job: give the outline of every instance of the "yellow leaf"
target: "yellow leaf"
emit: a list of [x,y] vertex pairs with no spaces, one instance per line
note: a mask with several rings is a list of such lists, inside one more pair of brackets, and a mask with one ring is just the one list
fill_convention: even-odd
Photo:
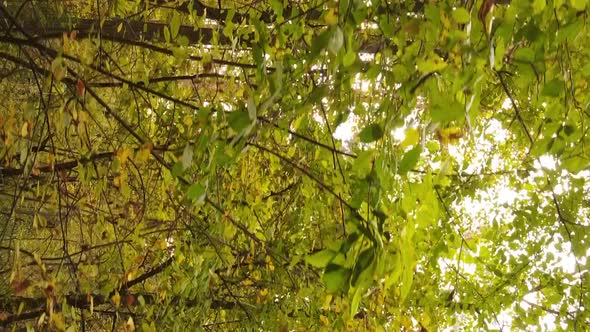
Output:
[[80,123],[84,123],[88,122],[88,119],[89,117],[87,113],[83,111],[79,111],[78,114],[78,120]]
[[144,144],[136,153],[134,161],[135,161],[140,164],[141,164],[145,163],[148,159],[152,149],[153,149],[153,145],[148,143],[149,144]]
[[117,27],[117,31],[118,33],[121,32],[123,26],[123,22],[121,22]]
[[212,62],[212,58],[211,54],[207,53],[203,55],[202,58],[201,62],[204,66]]
[[332,301],[332,295],[330,294],[328,294],[325,299],[322,309],[326,310],[330,310],[330,306]]
[[115,292],[115,293],[111,298],[112,303],[116,306],[114,307],[119,307],[120,305],[121,298],[119,293],[117,292]]
[[257,271],[253,271],[252,276],[253,279],[258,281],[259,280],[261,279],[261,275],[260,271],[256,270]]
[[405,137],[401,144],[400,145],[403,150],[407,147],[417,144],[420,139],[420,135],[418,129],[414,128],[409,128],[405,133]]
[[329,25],[336,25],[338,22],[338,18],[335,12],[335,10],[334,8],[330,8],[324,17],[325,22]]
[[165,250],[167,248],[167,244],[165,240],[160,240],[162,239],[158,240],[157,240],[154,246],[159,249],[161,250]]
[[67,72],[67,69],[61,57],[57,57],[52,61],[51,68],[51,72],[54,77],[55,81],[61,81],[65,76]]
[[327,317],[323,315],[320,315],[320,320],[325,326],[329,326],[330,323]]
[[259,296],[265,297],[268,293],[268,289],[266,288],[262,288],[264,289],[261,289],[259,293],[261,295]]
[[113,184],[116,188],[120,188],[122,184],[122,180],[123,181],[121,176],[117,176],[113,178]]
[[125,278],[127,282],[133,280],[135,275],[135,272],[137,272],[133,269],[129,271],[125,274]]
[[37,326],[43,326],[44,322],[45,323],[46,314],[44,311],[40,316],[37,322]]
[[443,29],[443,31],[445,31],[449,29],[451,25],[450,19],[449,19],[447,15],[443,14],[445,13],[441,11],[440,16],[440,18],[441,22],[446,29]]
[[430,327],[432,322],[430,315],[428,312],[424,312],[422,315],[421,324],[425,327]]
[[123,148],[118,150],[117,151],[116,155],[119,160],[120,160],[121,164],[125,164],[125,163],[130,155],[131,155],[131,149],[127,148]]
[[274,271],[275,268],[273,263],[271,257],[267,255],[265,259],[267,265],[267,269],[270,271]]
[[154,322],[151,322],[148,326],[147,322],[143,321],[141,327],[142,327],[142,331],[147,332],[156,332],[156,328]]
[[67,32],[63,32],[63,48],[64,52],[69,53],[70,47],[70,42],[69,37]]
[[342,301],[335,301],[334,309],[333,311],[337,313],[343,312],[342,311],[343,307],[342,305]]
[[50,152],[47,156],[47,162],[49,166],[50,166],[52,170],[54,169],[55,161],[55,155],[51,153]]
[[51,321],[50,325],[55,329],[60,331],[64,331],[65,329],[65,323],[64,323],[62,315],[58,313],[53,313],[51,316]]
[[354,321],[350,320],[349,319],[346,323],[347,330],[351,330],[350,331],[354,330]]
[[21,130],[21,136],[23,137],[27,137],[28,135],[28,124],[29,123],[25,122],[22,127]]
[[535,15],[540,13],[545,9],[546,5],[546,0],[534,0],[533,3],[532,8],[533,6],[533,12]]
[[183,123],[188,127],[192,126],[193,122],[193,117],[189,115],[186,115],[183,119]]
[[132,318],[133,317],[129,317],[126,323],[125,324],[124,328],[126,332],[131,332],[135,331],[135,327],[134,322]]
[[412,322],[411,318],[407,316],[403,316],[401,319],[401,324],[408,330],[412,330]]
[[449,127],[451,128],[446,128],[438,129],[436,134],[439,141],[442,146],[450,144],[457,143],[459,139],[463,137],[463,132],[462,128],[456,127]]

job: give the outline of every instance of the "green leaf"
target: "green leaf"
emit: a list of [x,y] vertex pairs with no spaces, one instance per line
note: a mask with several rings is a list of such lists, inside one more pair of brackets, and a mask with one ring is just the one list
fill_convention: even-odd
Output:
[[232,19],[235,13],[233,9],[228,11],[228,13],[226,17],[225,25],[222,31],[223,35],[229,37],[227,38],[233,39],[234,28],[234,24],[232,23]]
[[427,58],[423,59],[417,59],[417,68],[421,73],[426,74],[438,71],[443,69],[448,65],[445,61],[436,54],[430,54]]
[[457,120],[463,119],[465,115],[464,107],[460,104],[454,101],[451,101],[443,104],[442,102],[432,105],[431,112],[432,121],[442,123],[446,123]]
[[562,81],[558,79],[553,79],[545,84],[542,91],[542,95],[552,97],[558,97],[560,96],[562,91],[563,91],[564,86]]
[[362,252],[358,256],[352,272],[351,285],[355,287],[367,285],[368,282],[372,281],[372,273],[363,273],[373,269],[370,269],[374,261],[375,256],[374,253],[374,249],[370,248],[371,249],[366,249]]
[[514,57],[515,59],[520,61],[532,63],[533,62],[535,58],[535,54],[533,49],[526,47],[522,48],[518,48],[514,53]]
[[586,8],[587,2],[587,0],[571,0],[571,3],[572,7],[578,11],[582,11]]
[[404,262],[404,266],[402,270],[401,276],[400,299],[403,303],[410,293],[414,280],[414,271],[413,267],[415,262],[413,255],[405,254],[409,258],[401,260],[406,262]]
[[173,165],[171,172],[172,176],[177,177],[181,176],[184,172],[185,169],[181,160]]
[[343,45],[344,41],[344,36],[342,31],[337,25],[333,30],[330,39],[328,43],[328,49],[332,54],[336,55]]
[[354,294],[351,301],[350,310],[350,316],[353,317],[355,316],[358,310],[362,297],[363,289],[359,288],[355,288]]
[[351,49],[349,49],[346,53],[343,58],[343,62],[342,62],[344,67],[348,67],[352,65],[356,60],[357,56],[355,52]]
[[349,8],[350,0],[340,0],[339,3],[339,12],[341,13],[345,13],[347,12]]
[[[178,45],[182,47],[187,47],[189,44],[189,39],[184,35],[180,35],[179,37],[178,35],[177,41]],[[178,59],[184,59],[186,58],[186,54],[185,56],[175,55],[177,58]],[[182,52],[177,52],[177,54],[180,53],[188,53],[188,50],[184,49],[183,48]]]
[[329,249],[325,249],[310,255],[307,255],[305,258],[306,263],[311,265],[317,268],[323,268],[327,266],[334,258],[338,253],[338,252]]
[[365,179],[369,174],[371,170],[370,167],[371,166],[369,163],[369,169],[364,173],[360,173],[359,178],[361,179],[354,183],[354,185],[351,190],[351,196],[350,205],[355,208],[361,208],[362,203],[366,201],[369,193],[369,183]]
[[254,44],[252,48],[252,54],[254,61],[255,64],[259,67],[261,67],[264,63],[265,62],[264,57],[263,50],[258,44]]
[[180,15],[178,11],[173,11],[172,20],[171,18],[170,25],[170,32],[172,39],[175,39],[178,35],[180,27]]
[[206,195],[206,187],[202,185],[199,183],[193,183],[187,190],[186,194],[188,199],[192,201],[197,204],[200,204],[204,202]]
[[310,51],[310,61],[313,61],[320,53],[323,50],[328,46],[328,43],[332,37],[333,32],[329,29],[326,29],[317,36],[313,41]]
[[315,87],[309,96],[307,102],[310,104],[316,104],[320,102],[327,95],[329,91],[329,88],[325,85],[322,84]]
[[576,174],[583,170],[588,169],[590,166],[590,159],[588,158],[579,157],[575,156],[576,157],[571,157],[563,159],[562,160],[562,164],[565,169],[569,172],[573,174]]
[[371,171],[372,167],[373,155],[373,150],[366,150],[360,152],[354,162],[353,169],[354,173],[361,179],[365,178]]
[[424,13],[427,20],[437,28],[440,26],[441,22],[441,10],[438,5],[434,4],[435,3],[430,3],[424,7]]
[[189,168],[192,165],[194,150],[193,146],[191,144],[187,144],[184,149],[183,152],[181,160],[183,168],[185,169]]
[[365,75],[368,80],[374,80],[381,74],[382,70],[382,66],[377,65],[375,64],[371,64]]
[[326,287],[329,292],[334,293],[338,293],[342,292],[346,290],[347,283],[351,273],[350,269],[344,267],[340,265],[334,264],[328,264],[325,270],[322,278]]
[[461,8],[457,8],[452,12],[452,16],[455,21],[460,24],[465,24],[469,22],[470,20],[470,15],[468,11],[464,8],[460,7]]
[[[407,67],[397,64],[392,67],[392,71],[395,82],[400,83],[407,81],[410,77],[410,74]],[[378,68],[379,71],[382,68]],[[376,74],[375,77],[377,76]]]
[[563,128],[565,134],[568,136],[572,135],[575,131],[575,128],[571,125],[565,125]]
[[378,21],[379,26],[381,30],[382,30],[385,37],[391,38],[395,29],[393,22],[395,20],[389,15],[380,15]]
[[170,30],[169,30],[168,26],[164,26],[163,30],[164,36],[166,43],[170,43],[171,38],[170,34]]
[[414,166],[418,163],[422,150],[422,146],[418,145],[406,153],[405,154],[399,164],[398,169],[398,173],[400,174],[404,174],[414,168]]
[[546,0],[534,0],[532,5],[533,9],[533,12],[535,15],[540,13],[545,9],[546,5]]
[[379,139],[383,136],[384,132],[381,126],[377,123],[373,123],[363,128],[359,134],[359,138],[361,142],[366,143],[374,142],[375,141]]
[[[570,23],[562,27],[561,28],[561,29],[557,31],[557,40],[561,43],[565,42],[566,41],[574,39],[578,36],[580,32],[584,27],[584,22],[580,20],[575,20]],[[585,4],[585,0],[581,0],[584,1]]]
[[359,233],[354,232],[350,234],[349,234],[346,240],[342,242],[341,247],[340,245],[339,252],[342,254],[347,255],[348,252],[353,245],[357,242],[360,237]]
[[283,2],[279,0],[270,0],[270,5],[273,10],[277,15],[278,17],[282,17],[283,15]]
[[250,118],[250,114],[247,112],[239,110],[240,111],[234,111],[230,113],[228,117],[229,119],[229,125],[233,130],[239,134],[243,133],[252,123]]
[[251,97],[249,97],[247,101],[247,107],[249,118],[252,122],[256,121],[257,117],[257,114],[256,105],[253,98]]
[[494,61],[493,66],[496,70],[500,70],[503,67],[504,63],[504,58],[506,50],[506,46],[503,38],[497,38],[494,53]]

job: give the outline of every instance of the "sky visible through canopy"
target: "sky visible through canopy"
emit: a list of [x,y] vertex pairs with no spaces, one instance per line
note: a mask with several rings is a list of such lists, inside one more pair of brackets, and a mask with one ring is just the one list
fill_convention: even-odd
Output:
[[[499,222],[508,224],[514,220],[513,206],[529,199],[527,191],[522,190],[517,192],[508,185],[505,181],[499,180],[495,186],[483,189],[476,193],[474,198],[468,197],[460,201],[455,201],[451,206],[455,214],[460,215],[463,221],[469,220],[471,226],[466,235],[469,238],[469,232],[477,233],[479,228],[491,222]],[[500,122],[492,120],[487,125],[482,134],[474,133],[475,148],[468,161],[464,165],[465,173],[471,174],[480,172],[487,159],[492,159],[490,172],[497,172],[506,169],[504,163],[505,156],[493,153],[494,144],[506,143],[511,133],[504,128]],[[560,270],[572,274],[577,274],[577,263],[569,244],[561,245],[559,249],[554,245],[565,241],[560,235],[544,234],[538,234],[535,236],[554,237],[555,242],[538,253],[546,258],[548,254],[557,258],[551,268]],[[347,120],[339,125],[334,132],[334,137],[347,146],[359,130],[355,116],[351,115]],[[531,179],[544,176],[544,170],[557,170],[557,161],[550,155],[541,155],[534,163],[534,171],[529,175]],[[511,309],[500,313],[497,321],[492,323],[493,328],[502,329],[512,329],[512,314]],[[448,146],[449,154],[461,164],[466,157],[465,153],[470,146],[458,143]],[[557,196],[571,189],[568,183],[568,173],[564,171],[563,177],[558,179],[553,191]],[[404,142],[407,130],[414,130],[413,123],[394,129],[391,134],[397,143]],[[556,330],[554,314],[549,313],[540,318],[541,327],[545,330]],[[526,294],[517,305],[526,310],[539,301],[537,294]],[[461,262],[460,269],[465,273],[471,275],[477,275],[477,265]],[[578,173],[575,177],[584,179],[586,183],[584,191],[590,190],[590,171],[586,170]],[[448,270],[460,257],[451,259],[441,258],[441,268]],[[581,224],[590,224],[590,208],[580,212]],[[524,250],[512,249],[505,253],[509,256],[516,256],[528,253]],[[461,327],[461,318],[459,314],[455,326],[445,329],[449,331],[455,331]],[[367,82],[360,80],[354,84],[361,90],[367,90]],[[509,109],[512,103],[507,97],[502,104],[502,109]],[[580,258],[579,263],[586,264],[590,249],[588,249],[585,256]],[[431,164],[433,170],[441,170],[441,162]],[[562,323],[560,328],[567,329],[567,325]],[[483,249],[475,248],[476,253]],[[453,286],[447,285],[449,291]],[[318,116],[317,121],[322,121]],[[487,244],[481,244],[484,248]]]

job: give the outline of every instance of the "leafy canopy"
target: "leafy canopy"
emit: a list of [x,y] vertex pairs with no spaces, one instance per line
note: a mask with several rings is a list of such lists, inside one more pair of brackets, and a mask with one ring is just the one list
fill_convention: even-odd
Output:
[[258,1],[154,0],[18,1],[0,3],[1,104],[0,109],[0,327],[56,330],[272,330],[347,330],[434,331],[460,325],[466,330],[535,328],[577,330],[589,329],[588,273],[590,180],[588,147],[590,59],[587,0],[417,1],[354,0]]

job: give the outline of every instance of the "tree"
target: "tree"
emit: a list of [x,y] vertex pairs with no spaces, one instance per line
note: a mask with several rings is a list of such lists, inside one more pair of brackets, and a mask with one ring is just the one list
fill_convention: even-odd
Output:
[[588,268],[590,194],[587,146],[590,97],[584,93],[590,79],[586,1],[358,1],[295,1],[115,0],[42,2],[21,0],[0,4],[0,42],[2,106],[0,112],[0,206],[0,327],[60,330],[280,330],[435,330],[460,326],[468,330],[533,328],[587,330],[589,325]]

